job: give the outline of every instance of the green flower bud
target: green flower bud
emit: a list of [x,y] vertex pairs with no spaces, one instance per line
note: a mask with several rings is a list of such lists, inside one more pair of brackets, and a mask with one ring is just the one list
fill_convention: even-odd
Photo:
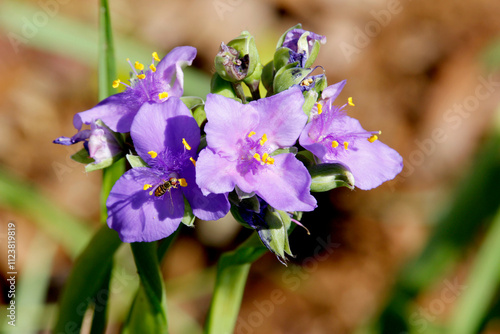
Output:
[[311,190],[313,192],[323,192],[328,191],[335,188],[344,186],[350,189],[354,189],[355,180],[349,168],[341,164],[335,163],[326,163],[307,167],[312,179]]

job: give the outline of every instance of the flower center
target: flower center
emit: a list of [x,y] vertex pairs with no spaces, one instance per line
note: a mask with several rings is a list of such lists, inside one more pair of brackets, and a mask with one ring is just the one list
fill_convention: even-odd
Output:
[[256,132],[252,131],[240,142],[240,155],[238,164],[237,169],[240,173],[245,174],[250,171],[253,173],[262,166],[270,165],[274,165],[274,159],[269,154],[269,147],[267,147],[266,143],[268,140],[267,134],[263,134],[260,138],[253,137],[256,135]]

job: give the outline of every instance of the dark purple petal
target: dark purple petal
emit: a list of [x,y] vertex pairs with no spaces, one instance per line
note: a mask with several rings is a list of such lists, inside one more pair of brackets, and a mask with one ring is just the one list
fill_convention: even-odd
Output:
[[316,200],[310,193],[311,178],[305,166],[291,154],[287,153],[278,155],[274,157],[275,161],[274,165],[264,166],[256,174],[248,173],[245,177],[248,184],[253,184],[255,193],[276,209],[287,211],[311,211],[315,209],[316,205]]
[[[298,42],[301,36],[308,31],[301,29],[291,29],[286,35],[282,45],[283,47],[287,47],[295,52],[299,52],[298,47]],[[309,48],[311,48],[314,41],[317,40],[322,44],[326,43],[326,37],[309,31],[309,35],[307,36],[307,40]]]
[[251,131],[255,131],[259,121],[259,117],[257,111],[249,105],[244,105],[232,99],[214,94],[208,94],[205,109],[207,116],[208,122],[205,127],[205,131],[207,135],[207,143],[209,147],[218,152],[219,151],[231,154],[237,151],[236,146],[238,142],[246,137]]
[[224,193],[228,193],[234,189],[237,180],[241,177],[236,170],[236,161],[231,161],[225,158],[219,156],[219,154],[213,153],[209,148],[205,148],[200,153],[196,165],[196,182],[204,194],[214,193],[219,194]]
[[80,131],[72,137],[71,138],[62,136],[54,140],[53,143],[57,144],[66,145],[66,146],[75,144],[76,143],[86,140],[90,137],[91,133],[91,130],[86,129],[88,130],[82,130]]
[[322,99],[330,99],[330,103],[334,103],[333,102],[340,93],[345,85],[346,83],[346,79],[342,81],[337,83],[329,86],[322,92]]
[[[181,46],[173,49],[163,58],[157,66],[156,75],[158,76],[158,80],[162,81],[163,91],[169,91],[169,95],[180,97],[183,93],[183,79],[184,77],[182,69],[183,67],[191,65],[197,53],[196,48],[189,46]],[[175,82],[172,83],[175,75]]]
[[166,237],[173,233],[179,225],[184,213],[184,203],[181,189],[173,189],[161,198],[157,198],[154,194],[150,196],[150,191],[155,189],[143,190],[145,184],[156,185],[159,181],[158,176],[151,172],[150,168],[135,168],[126,172],[114,185],[107,200],[108,216],[107,222],[109,227],[117,231],[120,237],[123,242],[148,242],[158,240]]
[[289,89],[273,96],[250,102],[249,104],[259,112],[260,122],[258,128],[254,130],[258,138],[266,133],[268,140],[268,145],[274,145],[274,148],[282,147],[286,147],[294,145],[305,125],[308,118],[302,109],[304,98],[300,89],[293,87]]
[[123,133],[130,131],[130,127],[134,117],[142,104],[147,100],[135,90],[127,90],[127,91],[108,97],[89,110],[78,113],[74,116],[73,122],[75,129],[80,129],[83,124],[91,124],[94,120],[101,119],[112,131]]
[[137,152],[147,163],[151,158],[148,151],[163,152],[167,147],[170,153],[176,155],[181,152],[184,152],[183,137],[191,147],[192,156],[194,156],[198,147],[200,140],[200,130],[189,110],[179,98],[171,97],[166,102],[158,104],[145,103],[138,112],[131,127],[131,135]]
[[216,220],[222,218],[229,212],[230,206],[227,196],[227,194],[210,194],[207,196],[203,195],[202,191],[196,183],[195,174],[195,168],[193,164],[183,170],[182,175],[187,181],[187,187],[182,188],[183,192],[191,207],[195,216],[204,220]]

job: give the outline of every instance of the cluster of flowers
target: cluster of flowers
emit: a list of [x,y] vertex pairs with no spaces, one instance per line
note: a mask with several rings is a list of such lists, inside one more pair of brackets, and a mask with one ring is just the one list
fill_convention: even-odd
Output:
[[[72,137],[59,137],[54,143],[69,145],[84,141],[84,149],[74,155],[74,159],[88,164],[86,170],[105,168],[126,155],[131,167],[113,186],[107,201],[109,227],[115,229],[123,242],[147,242],[162,239],[173,233],[181,223],[192,225],[195,217],[205,220],[216,220],[231,212],[239,222],[257,231],[263,243],[283,261],[290,252],[287,232],[292,222],[299,224],[301,212],[314,210],[317,205],[310,191],[326,191],[339,186],[356,187],[367,190],[395,177],[402,169],[402,158],[398,153],[378,140],[379,131],[365,131],[357,120],[346,115],[346,106],[354,106],[351,98],[343,105],[333,105],[346,81],[327,86],[325,74],[312,75],[319,67],[311,67],[326,37],[301,29],[299,24],[283,34],[278,43],[274,59],[265,66],[261,64],[253,37],[247,31],[227,44],[222,43],[215,60],[216,71],[211,82],[211,93],[205,99],[183,96],[183,67],[191,64],[196,55],[196,49],[189,46],[177,47],[162,59],[154,52],[148,69],[140,62],[130,63],[132,77],[127,84],[117,79],[112,84],[115,89],[124,84],[124,91],[107,98],[91,109],[76,114],[73,122],[78,133]],[[248,87],[252,97],[245,96],[242,83]],[[266,90],[266,97],[260,97],[261,84]],[[84,124],[91,128],[82,130]]]

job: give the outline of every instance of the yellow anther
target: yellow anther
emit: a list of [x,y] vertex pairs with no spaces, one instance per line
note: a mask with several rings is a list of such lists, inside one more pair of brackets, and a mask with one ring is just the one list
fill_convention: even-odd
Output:
[[189,160],[193,163],[194,166],[196,166],[196,160],[193,158],[191,156]]
[[323,112],[322,108],[322,104],[318,103],[317,104],[318,115],[319,115]]
[[355,106],[354,102],[353,104],[353,99],[354,98],[350,97],[348,99],[348,104],[351,106]]
[[274,158],[270,157],[268,157],[265,162],[267,163],[265,164],[274,164],[274,160],[275,162]]
[[143,190],[146,190],[152,187],[152,185],[150,184],[146,184],[143,186]]
[[302,86],[309,86],[313,81],[313,79],[309,78],[304,80],[299,84]]
[[117,79],[113,81],[112,86],[114,88],[118,88],[119,85],[121,81],[119,80],[121,79]]
[[248,137],[251,138],[252,136],[256,134],[256,132],[252,131],[248,134]]
[[160,57],[159,59],[157,52],[153,52],[152,55],[153,59],[157,61],[160,61]]
[[262,147],[266,141],[267,142],[268,139],[266,134],[262,134],[264,135],[262,136],[259,142]]
[[141,79],[145,79],[146,75],[144,74],[141,74],[137,75],[137,78],[143,80]]
[[150,68],[152,72],[156,72],[156,68],[154,64],[152,64],[148,67]]
[[333,142],[332,140],[332,148],[335,148],[339,146],[339,143],[338,142],[334,140]]
[[178,179],[178,180],[181,187],[185,187],[187,186],[187,182],[185,178],[182,178]]
[[183,144],[187,150],[191,150],[191,147],[190,146],[185,139],[184,137],[182,140],[182,142]]
[[349,143],[345,141],[343,144],[346,151],[348,148]]
[[129,62],[130,62],[130,58],[126,58],[126,61]]
[[154,191],[150,191],[149,194],[150,196],[153,195]]
[[257,153],[256,152],[253,156],[257,161],[261,161],[261,158],[259,154]]
[[144,69],[144,65],[137,61],[136,61],[134,65],[136,69],[142,71]]
[[371,143],[376,142],[374,141],[378,140],[378,136],[376,135],[372,135],[372,136],[368,138],[368,141]]
[[262,156],[262,160],[263,162],[267,162],[267,160],[269,156],[269,155],[266,151]]
[[168,97],[169,96],[167,92],[161,92],[163,93],[159,93],[158,97],[160,98],[158,99],[164,99]]
[[148,154],[152,157],[150,158],[154,158],[153,159],[157,157],[158,153],[157,155],[157,152],[153,151],[149,151]]

